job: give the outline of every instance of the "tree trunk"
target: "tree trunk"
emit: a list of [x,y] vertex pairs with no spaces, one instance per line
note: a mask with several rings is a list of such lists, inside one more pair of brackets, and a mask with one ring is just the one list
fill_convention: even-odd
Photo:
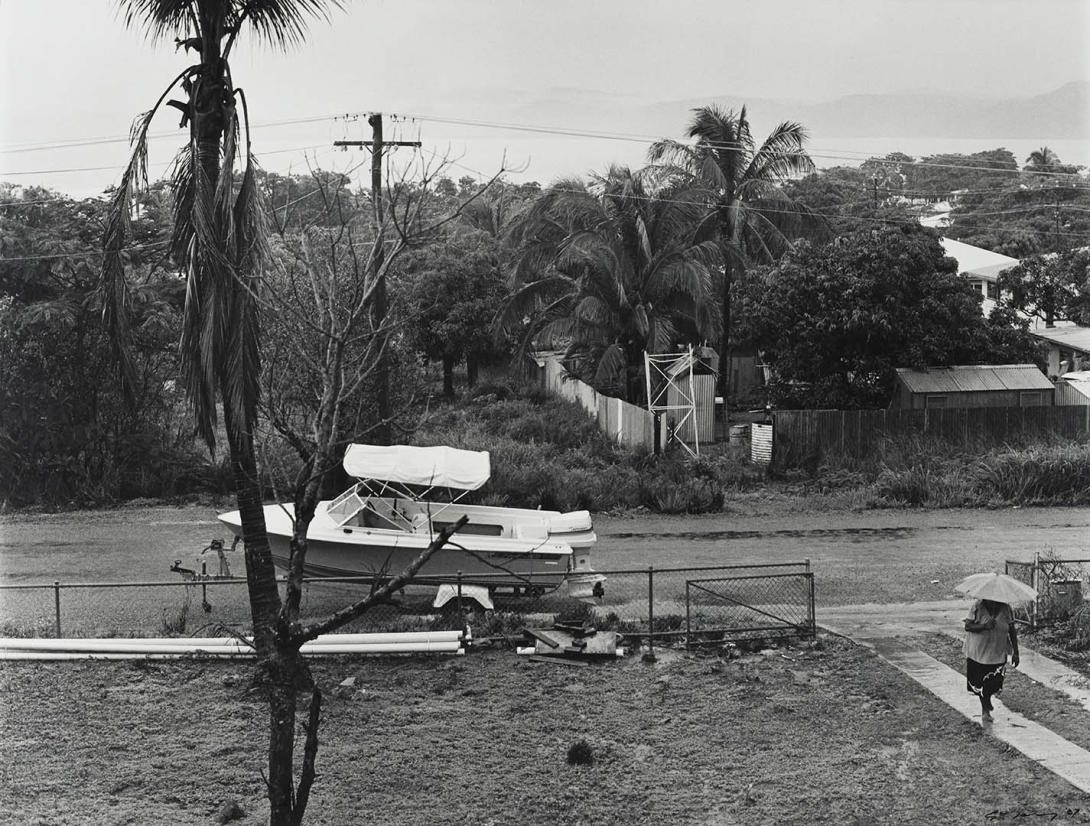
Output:
[[454,388],[453,373],[455,362],[453,356],[444,355],[442,360],[443,368],[443,395],[450,400],[454,397]]
[[257,469],[251,434],[247,432],[238,433],[230,405],[224,404],[224,415],[243,537],[248,591],[255,641],[259,655],[271,654],[273,636],[280,607],[275,570],[267,535],[260,482]]
[[[243,537],[247,584],[255,645],[270,706],[268,773],[268,796],[271,804],[270,823],[276,826],[292,826],[294,804],[293,763],[296,690],[308,673],[296,647],[277,648],[277,625],[281,604],[267,532],[251,422],[251,407],[257,399],[244,399],[241,408],[234,406],[232,389],[245,384],[245,378],[230,371],[239,369],[231,353],[218,351],[208,355],[217,360],[216,368]],[[195,139],[200,173],[193,195],[202,202],[197,207],[221,223],[224,218],[212,203],[219,178],[223,137],[232,117],[234,101],[220,47],[223,31],[202,31],[201,71],[191,90],[191,135]],[[211,227],[212,238],[197,236],[197,245],[218,247],[198,250],[194,266],[212,270],[201,275],[230,279],[227,296],[242,288],[235,281],[237,275],[226,241],[230,227]],[[226,349],[221,342],[215,342],[217,350]],[[232,323],[241,324],[244,320],[235,318]]]
[[269,710],[268,795],[270,803],[270,826],[293,826],[293,765],[296,707],[295,686],[285,682],[281,675],[275,675],[269,689]]
[[729,259],[725,257],[724,264],[724,276],[722,296],[722,331],[719,350],[719,374],[718,378],[719,392],[723,399],[722,418],[725,427],[729,416],[729,398],[731,363],[730,342],[731,318],[731,287],[733,275],[732,266]]
[[467,387],[472,388],[476,386],[478,378],[478,369],[479,365],[475,356],[471,355],[467,355],[466,358],[467,380]]

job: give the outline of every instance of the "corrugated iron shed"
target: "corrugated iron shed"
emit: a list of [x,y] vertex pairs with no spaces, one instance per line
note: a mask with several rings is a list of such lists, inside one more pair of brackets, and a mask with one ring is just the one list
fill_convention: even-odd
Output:
[[920,370],[905,368],[897,368],[898,379],[913,393],[926,393],[930,394],[1016,390],[1051,390],[1053,386],[1049,380],[1034,364],[1000,365],[958,366]]

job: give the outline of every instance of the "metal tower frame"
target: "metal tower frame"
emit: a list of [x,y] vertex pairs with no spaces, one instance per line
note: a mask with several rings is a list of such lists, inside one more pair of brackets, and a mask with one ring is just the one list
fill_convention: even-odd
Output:
[[[648,406],[649,411],[656,414],[678,413],[681,417],[673,423],[672,430],[675,440],[693,457],[699,457],[699,431],[696,420],[696,400],[693,378],[694,353],[691,344],[684,353],[654,354],[644,353]],[[686,422],[692,423],[692,446],[685,442],[679,435]],[[671,386],[676,387],[681,404],[670,404],[669,393]],[[679,365],[687,372],[678,382],[680,372]]]

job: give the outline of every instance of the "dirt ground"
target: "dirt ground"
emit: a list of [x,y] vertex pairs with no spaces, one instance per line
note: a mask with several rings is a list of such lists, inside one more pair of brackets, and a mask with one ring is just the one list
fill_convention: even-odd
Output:
[[[532,663],[510,651],[483,651],[464,658],[324,660],[315,664],[315,676],[327,692],[317,779],[307,823],[450,824],[682,824],[1090,822],[1090,803],[1065,782],[999,743],[862,648],[828,637],[816,648],[800,645],[730,660],[663,650],[656,665],[635,658],[584,668]],[[247,689],[245,666],[215,663],[114,663],[6,664],[0,669],[1,821],[22,824],[210,824],[224,801],[237,800],[246,814],[238,823],[261,823],[267,816],[261,777],[267,711],[259,698]],[[581,738],[590,743],[596,760],[590,767],[567,764],[567,749]],[[353,690],[335,688],[348,675],[358,678]]]
[[[753,502],[733,512],[695,517],[640,514],[594,516],[599,539],[591,560],[599,571],[714,565],[747,564],[812,560],[819,617],[823,606],[859,603],[937,600],[953,596],[953,585],[967,574],[983,570],[1002,570],[1005,559],[1030,560],[1035,552],[1053,550],[1068,557],[1090,557],[1090,508],[917,511],[804,511],[789,502]],[[159,506],[53,514],[13,514],[0,517],[0,583],[181,580],[167,569],[176,558],[193,567],[197,553],[213,538],[225,535],[213,505]],[[71,635],[159,632],[165,608],[176,607],[181,598],[179,589],[73,590],[63,592],[64,633]],[[52,633],[54,604],[51,589],[28,591],[0,591],[0,622],[10,622],[19,633]],[[216,612],[205,617],[196,612],[192,623],[243,621],[249,612],[242,588],[220,588],[209,593]],[[347,603],[351,593],[320,594],[316,585],[311,608],[322,613]],[[642,584],[615,576],[606,593],[642,596]]]

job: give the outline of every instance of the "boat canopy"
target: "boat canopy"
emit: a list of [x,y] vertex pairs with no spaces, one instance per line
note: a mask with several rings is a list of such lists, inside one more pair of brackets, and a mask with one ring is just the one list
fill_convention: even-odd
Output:
[[475,490],[483,486],[490,477],[490,462],[488,451],[469,451],[443,446],[425,447],[401,445],[384,446],[352,444],[347,449],[343,462],[346,473],[355,478],[429,487],[439,487],[463,490]]

